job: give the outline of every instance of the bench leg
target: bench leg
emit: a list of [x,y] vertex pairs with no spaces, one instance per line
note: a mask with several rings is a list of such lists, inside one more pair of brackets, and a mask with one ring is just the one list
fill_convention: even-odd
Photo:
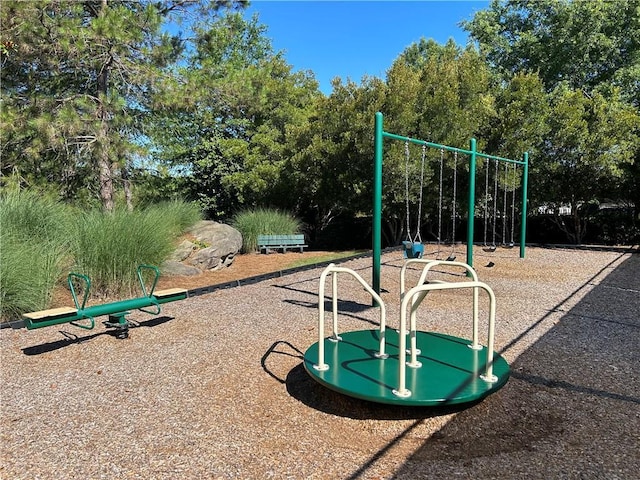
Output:
[[105,321],[104,324],[107,328],[114,328],[113,334],[119,339],[124,339],[128,338],[129,334],[129,323],[126,318],[126,315],[131,313],[127,311],[114,314],[108,316],[108,321]]

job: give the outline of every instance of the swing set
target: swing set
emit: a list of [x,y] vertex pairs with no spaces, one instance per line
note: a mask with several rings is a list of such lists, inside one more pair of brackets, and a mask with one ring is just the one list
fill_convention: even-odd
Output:
[[[386,132],[383,128],[383,114],[377,111],[375,118],[373,209],[372,241],[373,259],[373,288],[376,293],[380,293],[380,280],[381,260],[383,144],[385,139],[402,141],[405,145],[405,186],[407,225],[407,239],[403,242],[405,259],[420,259],[424,254],[424,247],[420,234],[424,181],[424,176],[427,148],[440,150],[437,252],[439,256],[442,241],[443,183],[443,169],[445,152],[451,152],[454,158],[453,171],[453,189],[451,205],[452,229],[451,252],[446,260],[451,261],[455,258],[455,232],[457,216],[457,169],[460,156],[468,156],[469,183],[467,219],[466,264],[473,267],[473,251],[476,196],[476,179],[478,159],[485,162],[485,191],[483,199],[483,210],[484,224],[483,247],[486,251],[494,251],[498,244],[498,216],[502,221],[502,245],[511,247],[515,245],[515,208],[517,167],[522,165],[521,186],[522,195],[520,210],[521,215],[519,244],[520,248],[520,259],[525,257],[528,168],[528,153],[524,152],[522,161],[491,155],[476,151],[476,139],[471,138],[469,150],[439,144]],[[420,189],[416,227],[416,234],[412,236],[410,220],[409,183],[410,144],[419,145],[422,149],[421,162]],[[489,169],[492,162],[494,166],[493,185],[493,196],[489,191]],[[491,202],[493,211],[491,226],[492,241],[488,244],[489,208]],[[503,187],[502,209],[498,209],[498,192],[500,182]],[[507,214],[507,188],[511,190],[511,215]],[[510,238],[507,242],[507,230],[510,217]],[[501,177],[499,165],[505,165]]]

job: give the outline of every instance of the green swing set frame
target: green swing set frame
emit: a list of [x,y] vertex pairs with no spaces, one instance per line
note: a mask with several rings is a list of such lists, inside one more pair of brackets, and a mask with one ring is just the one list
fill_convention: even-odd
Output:
[[522,161],[491,155],[477,151],[475,138],[471,138],[469,150],[439,144],[386,132],[383,127],[383,115],[380,111],[375,114],[374,163],[373,208],[372,242],[373,260],[373,288],[376,293],[380,294],[381,261],[382,243],[381,239],[382,227],[382,182],[383,160],[383,147],[384,139],[397,140],[422,146],[426,148],[432,148],[469,156],[469,181],[467,223],[467,241],[466,262],[469,266],[473,266],[473,251],[476,185],[476,172],[477,158],[481,158],[523,166],[523,171],[521,183],[522,194],[520,236],[520,258],[525,258],[525,248],[527,209],[528,169],[529,163],[528,152],[524,152]]

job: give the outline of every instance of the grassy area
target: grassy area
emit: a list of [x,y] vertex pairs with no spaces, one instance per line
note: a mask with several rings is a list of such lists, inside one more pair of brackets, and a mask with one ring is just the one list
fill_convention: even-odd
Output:
[[316,256],[308,256],[303,259],[297,260],[286,266],[286,268],[295,268],[310,265],[321,263],[329,262],[346,258],[366,253],[366,250],[352,250],[348,251],[334,252],[320,254]]
[[0,318],[14,317],[25,311],[42,309],[47,307],[56,283],[69,263],[68,246],[73,220],[72,211],[48,196],[33,192],[8,191],[0,197]]
[[72,244],[72,251],[75,263],[74,269],[88,275],[92,283],[92,290],[103,295],[126,294],[130,295],[137,292],[138,280],[135,273],[138,265],[143,264],[160,265],[174,248],[173,242],[185,228],[200,220],[199,210],[193,205],[176,202],[158,205],[135,211],[118,210],[110,214],[99,211],[88,211],[77,220],[77,233]]

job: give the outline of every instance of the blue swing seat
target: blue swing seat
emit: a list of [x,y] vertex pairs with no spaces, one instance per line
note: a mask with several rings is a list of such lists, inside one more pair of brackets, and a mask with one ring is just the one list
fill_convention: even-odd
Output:
[[404,249],[404,258],[409,259],[418,259],[422,258],[424,251],[424,245],[419,242],[403,241]]

